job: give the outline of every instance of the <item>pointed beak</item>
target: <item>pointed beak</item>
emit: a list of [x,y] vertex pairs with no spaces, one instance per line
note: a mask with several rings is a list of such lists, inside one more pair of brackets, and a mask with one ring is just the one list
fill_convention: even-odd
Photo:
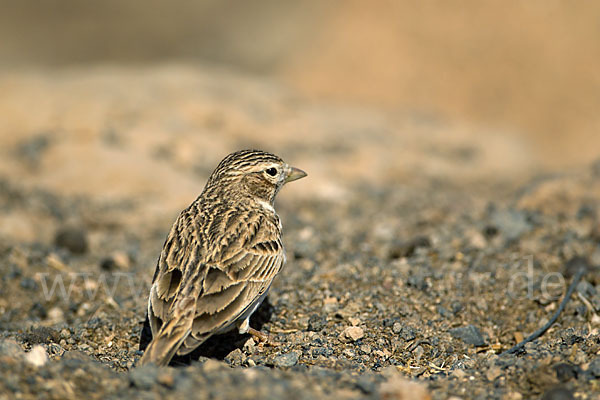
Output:
[[293,167],[289,167],[286,178],[285,179],[285,183],[286,183],[300,179],[306,176],[308,174],[300,169]]

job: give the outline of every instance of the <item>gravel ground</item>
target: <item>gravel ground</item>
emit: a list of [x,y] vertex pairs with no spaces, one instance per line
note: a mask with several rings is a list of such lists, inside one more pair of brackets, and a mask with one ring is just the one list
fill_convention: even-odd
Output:
[[[134,368],[140,357],[146,297],[155,262],[177,210],[193,200],[189,193],[200,190],[215,161],[210,157],[192,162],[177,152],[152,151],[147,158],[164,169],[182,170],[193,176],[194,187],[183,189],[172,202],[149,201],[147,192],[105,197],[96,192],[70,193],[39,176],[52,176],[50,147],[70,142],[67,136],[39,134],[11,145],[11,162],[21,167],[0,168],[0,217],[5,221],[0,232],[0,398],[211,398],[372,398],[397,399],[497,398],[592,399],[600,394],[600,281],[597,269],[600,265],[600,168],[597,164],[559,175],[495,175],[483,167],[480,177],[465,179],[423,171],[409,172],[413,162],[373,179],[383,168],[375,161],[390,142],[366,149],[352,147],[369,136],[350,137],[345,146],[309,147],[318,140],[309,136],[306,146],[287,146],[282,138],[274,148],[290,162],[304,168],[301,160],[310,160],[309,176],[294,188],[288,187],[276,205],[283,221],[288,262],[253,322],[280,344],[276,347],[254,342],[249,336],[233,334],[213,338],[189,359],[179,359],[169,368]],[[500,354],[543,324],[557,308],[576,267],[583,264],[588,269],[563,313],[545,334],[514,355]],[[98,129],[105,136],[93,148],[129,142],[126,133]],[[347,160],[354,160],[363,168],[372,161],[376,170],[357,176]],[[450,160],[436,150],[434,154],[461,171],[463,156]],[[319,170],[331,165],[330,181]],[[338,121],[322,130],[335,130]]]

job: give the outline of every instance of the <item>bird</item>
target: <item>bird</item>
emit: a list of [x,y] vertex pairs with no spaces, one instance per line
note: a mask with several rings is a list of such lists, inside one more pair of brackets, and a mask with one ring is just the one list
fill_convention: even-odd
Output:
[[250,327],[249,318],[265,298],[275,276],[280,272],[286,260],[282,239],[282,224],[274,208],[275,197],[285,184],[307,176],[305,172],[284,162],[279,156],[260,150],[240,150],[227,155],[211,174],[202,192],[177,218],[168,234],[158,260],[149,295],[147,309],[152,338],[137,365],[154,364],[160,366],[167,366],[173,357],[189,354],[213,335],[237,329],[240,334],[249,333],[264,338],[264,334]]

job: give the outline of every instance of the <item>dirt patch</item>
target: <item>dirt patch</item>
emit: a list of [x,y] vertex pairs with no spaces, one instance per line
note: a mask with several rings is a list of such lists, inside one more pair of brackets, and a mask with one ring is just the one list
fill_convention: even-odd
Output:
[[[445,398],[449,397],[514,399],[553,394],[590,398],[598,392],[600,283],[596,269],[600,264],[600,178],[596,164],[560,175],[539,175],[519,142],[501,136],[473,141],[471,135],[446,137],[442,132],[469,130],[411,116],[402,119],[364,110],[306,103],[272,83],[236,75],[179,67],[144,70],[98,69],[65,72],[54,75],[19,74],[4,78],[1,101],[5,124],[0,161],[0,328],[0,389],[10,396],[59,398],[147,396],[218,398],[238,397],[355,398]],[[273,348],[236,334],[214,339],[191,360],[179,360],[177,368],[133,368],[138,358],[147,291],[164,238],[178,212],[197,196],[212,168],[226,153],[250,145],[273,151],[308,172],[308,178],[283,190],[276,205],[283,222],[288,262],[255,321],[281,345]],[[555,309],[571,277],[564,267],[577,256],[585,259],[590,267],[558,322],[545,335],[514,355],[498,355],[544,323]]]

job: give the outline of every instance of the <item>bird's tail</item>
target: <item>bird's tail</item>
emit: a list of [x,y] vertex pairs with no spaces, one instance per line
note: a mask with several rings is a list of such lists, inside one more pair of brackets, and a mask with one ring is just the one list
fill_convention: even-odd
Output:
[[167,366],[180,347],[191,332],[194,318],[195,306],[195,301],[194,304],[183,304],[176,309],[183,312],[176,312],[169,321],[163,324],[159,331],[149,344],[139,362],[139,366],[147,364],[153,363],[159,366]]

